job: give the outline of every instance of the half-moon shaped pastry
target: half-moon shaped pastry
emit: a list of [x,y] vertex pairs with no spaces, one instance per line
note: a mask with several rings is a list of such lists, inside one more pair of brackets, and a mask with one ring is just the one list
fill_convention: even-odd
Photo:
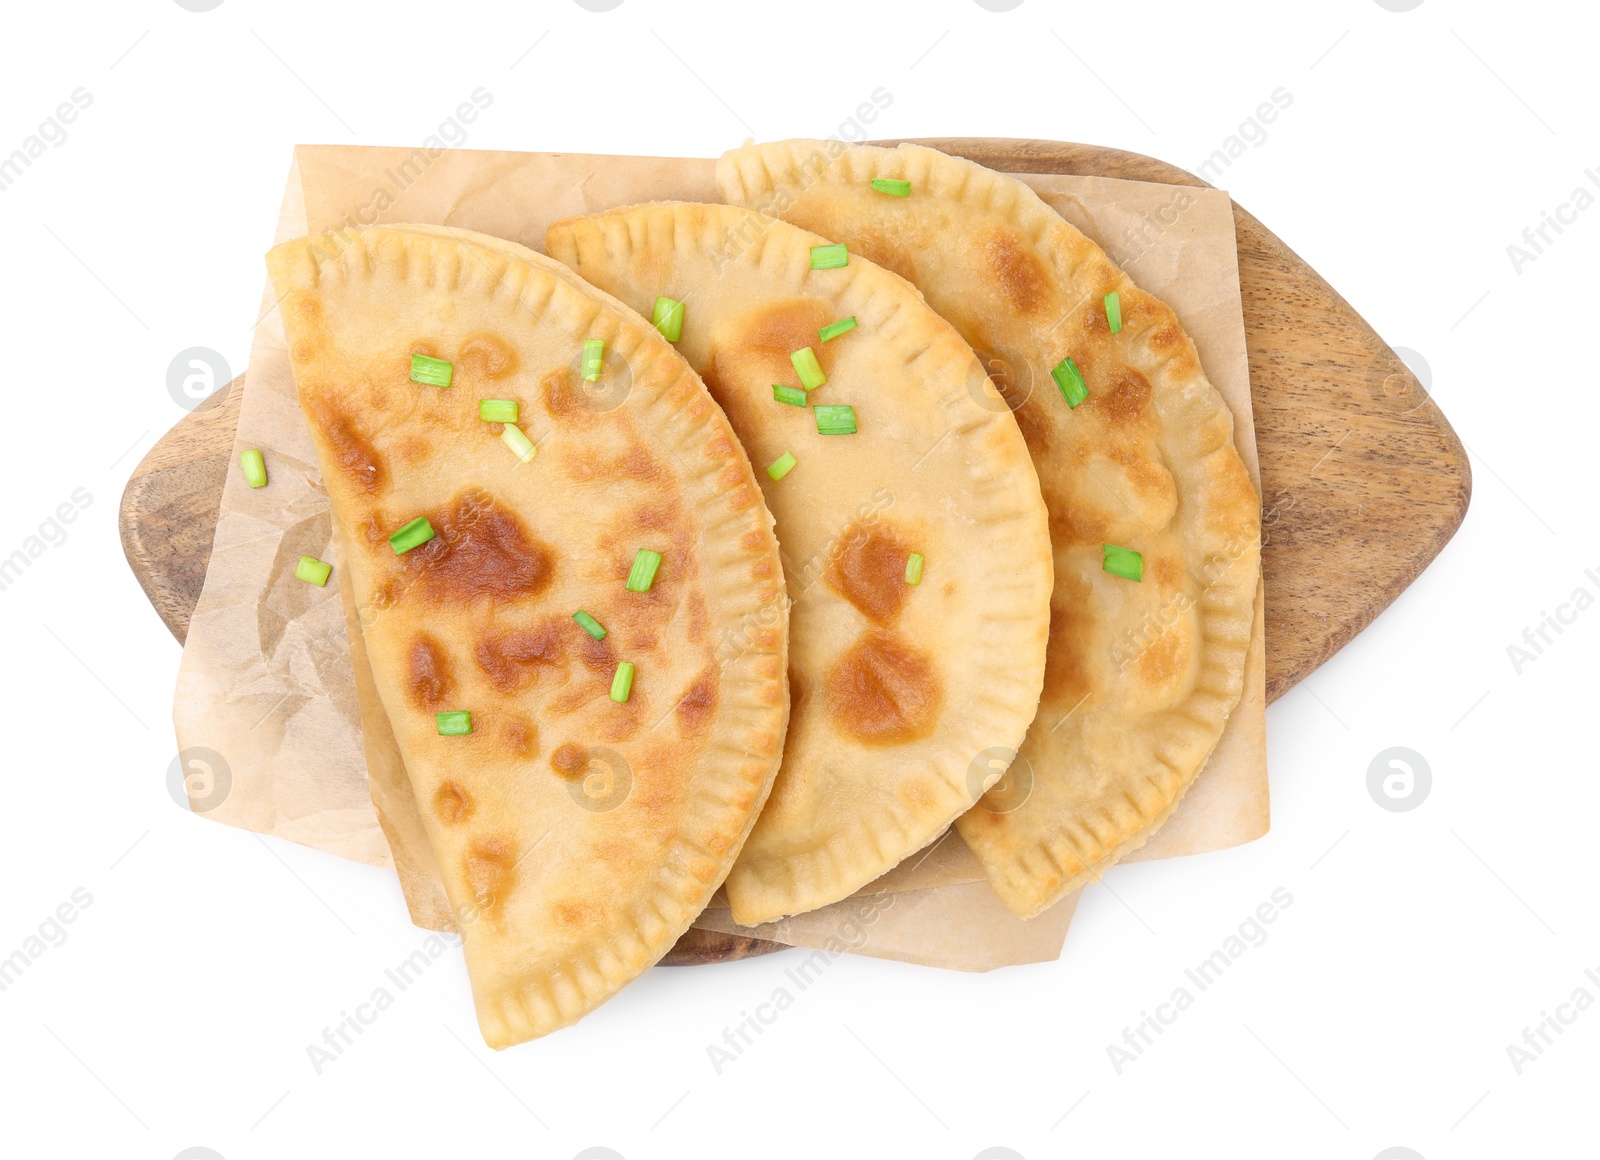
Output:
[[678,334],[677,348],[701,374],[749,452],[777,524],[791,606],[790,683],[793,705],[783,763],[774,790],[725,886],[735,921],[747,926],[815,908],[850,895],[941,835],[1003,771],[988,755],[1017,747],[1034,715],[1043,675],[1051,570],[1046,514],[1023,436],[965,343],[903,280],[800,229],[734,207],[661,202],[558,223],[547,232],[546,249],[586,279]]
[[1093,244],[1018,180],[924,147],[879,148],[818,141],[790,141],[732,150],[718,163],[718,186],[728,202],[766,209],[902,274],[963,335],[1001,382],[1034,456],[1049,512],[1056,570],[1049,657],[1040,711],[1011,775],[958,824],[1001,897],[1024,918],[1036,914],[1137,847],[1168,817],[1211,753],[1241,692],[1259,572],[1259,501],[1232,439],[1232,415],[1202,370],[1194,347],[1167,306],[1141,291]]
[[[744,451],[697,376],[664,339],[633,314],[539,255],[403,227],[371,227],[288,241],[268,254],[296,380],[342,547],[336,582],[353,586],[361,634],[463,942],[482,1034],[497,1049],[570,1024],[662,957],[708,901],[743,843],[775,776],[786,722],[786,631],[781,566],[769,516]],[[585,344],[590,342],[599,373],[585,381]]]

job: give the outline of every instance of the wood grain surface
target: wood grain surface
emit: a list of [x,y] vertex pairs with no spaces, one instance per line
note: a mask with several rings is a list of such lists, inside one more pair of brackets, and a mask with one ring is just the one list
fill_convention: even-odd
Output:
[[[1398,596],[1441,550],[1465,517],[1472,485],[1467,455],[1448,422],[1404,363],[1340,295],[1262,224],[1234,202],[1243,308],[1262,481],[1268,701],[1276,699],[1344,646]],[[242,376],[178,422],[143,458],[128,481],[119,514],[122,543],[134,573],[165,625],[182,642],[202,586],[239,410]],[[1197,186],[1207,184],[1175,166],[1138,154],[1095,146],[1036,140],[958,138],[918,142],[1009,172],[1082,174]],[[727,961],[783,948],[779,944],[692,929],[662,962],[682,965]]]

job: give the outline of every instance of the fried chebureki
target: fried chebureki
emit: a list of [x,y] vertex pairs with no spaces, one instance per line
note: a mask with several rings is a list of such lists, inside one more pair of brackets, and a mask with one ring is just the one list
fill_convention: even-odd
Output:
[[[405,227],[372,227],[285,242],[268,255],[295,376],[337,529],[336,583],[353,586],[361,638],[459,928],[484,1039],[497,1048],[545,1034],[578,1019],[658,960],[704,907],[742,845],[777,772],[788,709],[782,575],[771,519],[740,443],[695,373],[660,335],[630,312],[538,255]],[[586,343],[593,343],[601,373],[584,380]],[[744,643],[732,654],[721,646],[732,634]]]
[[1056,571],[1047,666],[1040,711],[1011,776],[957,823],[1002,899],[1022,917],[1035,915],[1136,848],[1168,817],[1211,753],[1241,693],[1259,573],[1259,501],[1232,440],[1232,417],[1171,309],[1138,288],[1091,242],[1020,181],[931,149],[906,144],[894,149],[816,141],[791,141],[732,150],[718,163],[718,187],[727,202],[766,210],[896,271],[921,289],[931,306],[951,322],[999,379],[1034,456],[1049,513]]
[[679,333],[677,347],[700,373],[758,467],[770,467],[760,481],[776,520],[790,599],[792,712],[783,763],[772,794],[725,886],[735,921],[748,926],[829,904],[858,890],[940,836],[1002,772],[984,754],[1016,749],[1035,713],[1043,674],[1052,575],[1046,513],[1023,435],[965,342],[901,278],[796,227],[730,206],[656,202],[557,223],[547,232],[546,249],[579,275]]

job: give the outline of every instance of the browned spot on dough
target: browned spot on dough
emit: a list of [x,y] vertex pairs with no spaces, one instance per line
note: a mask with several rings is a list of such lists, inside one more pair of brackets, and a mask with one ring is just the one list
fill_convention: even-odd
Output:
[[1160,353],[1169,354],[1174,352],[1184,345],[1184,335],[1182,330],[1175,321],[1169,320],[1156,328],[1152,333],[1149,341],[1153,349]]
[[1187,663],[1184,632],[1177,625],[1164,629],[1138,656],[1134,666],[1143,683],[1158,687],[1168,684]]
[[593,412],[586,407],[582,396],[570,383],[569,368],[558,368],[544,375],[538,386],[538,393],[547,412],[554,418],[560,420],[575,420],[593,416]]
[[913,256],[906,252],[882,231],[870,228],[860,228],[849,242],[849,250],[911,282],[916,283],[916,270]]
[[687,734],[699,733],[709,722],[717,701],[717,672],[715,666],[707,666],[697,677],[687,692],[677,705],[676,710],[682,731]]
[[440,785],[433,798],[433,807],[435,815],[447,826],[454,826],[469,817],[475,809],[475,802],[465,790],[454,782],[447,780]]
[[494,333],[482,332],[468,337],[461,345],[456,361],[472,380],[491,381],[511,376],[518,369],[519,361],[516,351],[507,341]]
[[1176,589],[1183,586],[1185,578],[1184,569],[1174,557],[1163,555],[1153,555],[1146,558],[1145,577],[1155,582],[1165,589]]
[[285,297],[281,305],[285,318],[292,318],[300,320],[309,328],[320,323],[323,313],[322,305],[314,295],[305,291],[295,291]]
[[835,320],[831,306],[819,299],[799,297],[773,300],[745,314],[721,320],[714,330],[712,356],[703,374],[704,381],[742,440],[748,442],[764,427],[771,412],[771,384],[801,385],[789,355],[805,346],[815,349],[825,376],[830,373],[836,344],[820,342],[817,330]]
[[567,742],[557,747],[551,756],[551,768],[563,779],[572,780],[581,776],[588,767],[589,759],[586,748],[575,743]]
[[423,710],[436,710],[450,698],[456,687],[449,659],[443,648],[434,638],[424,633],[415,638],[408,653],[406,682],[407,692],[413,704]]
[[407,569],[420,578],[419,588],[426,597],[440,604],[466,604],[481,596],[508,602],[536,594],[549,585],[554,568],[553,552],[529,533],[519,518],[480,489],[470,488],[460,492],[448,510],[427,513],[436,532],[435,538],[399,557]]
[[1103,543],[1110,533],[1107,521],[1088,506],[1064,501],[1049,504],[1048,514],[1051,542],[1056,545],[1086,543]]
[[559,925],[571,929],[577,929],[598,924],[604,919],[605,908],[594,902],[567,901],[557,903],[552,907],[552,911]]
[[639,529],[651,531],[661,531],[672,527],[681,516],[681,507],[674,499],[642,506],[633,512],[632,521]]
[[650,482],[661,480],[667,476],[659,462],[655,459],[641,446],[635,445],[621,459],[620,466],[623,477],[637,481]]
[[469,844],[463,856],[464,875],[476,907],[480,913],[492,918],[496,918],[513,883],[516,857],[513,841],[507,837],[495,835],[477,839]]
[[867,744],[898,744],[913,741],[931,733],[936,723],[941,696],[940,683],[931,658],[893,633],[875,629],[867,632],[833,664],[826,679],[829,716],[842,731]]
[[690,592],[688,602],[689,621],[687,637],[690,643],[699,644],[705,642],[710,626],[710,620],[704,598],[700,591],[697,589]]
[[513,716],[505,721],[502,727],[502,733],[506,748],[512,755],[526,759],[535,756],[538,750],[538,740],[537,727],[525,717]]
[[[635,443],[618,455],[588,455],[568,460],[560,468],[567,477],[579,482],[601,482],[628,481],[652,485],[641,490],[646,494],[656,495],[667,492],[671,484],[669,473],[642,445]],[[673,500],[642,507],[634,518],[670,520],[677,509]]]
[[331,453],[333,462],[357,490],[369,495],[377,494],[386,485],[386,473],[379,455],[368,437],[360,431],[350,418],[329,405],[318,405],[318,425]]
[[790,698],[791,718],[798,716],[803,706],[808,702],[811,690],[809,682],[800,671],[791,666],[787,669],[787,678]]
[[[578,642],[578,657],[582,664],[592,671],[611,673],[615,669],[618,659],[612,641],[613,634],[609,633],[604,639],[596,640],[579,627],[578,634],[574,639]],[[607,617],[602,624],[614,621],[615,617]]]
[[495,688],[509,693],[536,676],[539,668],[559,666],[565,663],[563,647],[566,634],[562,625],[557,620],[547,620],[536,627],[488,635],[479,641],[474,650],[476,664]]
[[394,440],[394,455],[403,465],[413,466],[421,462],[433,453],[433,444],[429,439],[417,434],[410,434]]
[[1084,406],[1103,415],[1113,424],[1132,424],[1142,416],[1151,396],[1151,385],[1139,371],[1130,367],[1124,367],[1115,373],[1109,383],[1098,384],[1099,390],[1092,390]]
[[1013,412],[1019,427],[1030,450],[1036,458],[1051,446],[1053,434],[1053,421],[1048,412],[1048,406],[1058,404],[1064,408],[1065,404],[1053,382],[1046,378],[1044,387],[1036,386],[1032,395],[1014,408]]
[[1054,696],[1066,698],[1069,705],[1074,705],[1089,691],[1090,686],[1083,662],[1083,654],[1088,645],[1088,635],[1092,626],[1091,619],[1066,604],[1051,602],[1044,685]]
[[1043,309],[1049,296],[1050,280],[1042,262],[1025,241],[1010,231],[997,231],[983,243],[983,253],[1000,293],[1008,305],[1023,314],[1033,314]]
[[905,571],[909,550],[899,542],[887,527],[856,523],[844,535],[845,546],[824,575],[827,582],[868,618],[883,623],[893,619],[900,611],[912,587],[905,583]]
[[1110,442],[1105,447],[1106,457],[1126,470],[1127,479],[1137,494],[1158,499],[1171,495],[1173,480],[1155,457],[1155,452],[1136,443]]

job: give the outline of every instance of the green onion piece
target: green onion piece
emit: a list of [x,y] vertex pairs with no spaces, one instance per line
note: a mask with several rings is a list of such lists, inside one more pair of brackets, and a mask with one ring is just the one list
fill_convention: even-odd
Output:
[[871,188],[875,191],[903,198],[908,197],[911,190],[911,183],[905,180],[881,178],[873,178],[869,183]]
[[1108,544],[1103,544],[1103,570],[1114,575],[1137,582],[1142,580],[1143,561],[1141,553]]
[[813,408],[818,433],[823,435],[852,434],[857,432],[856,418],[852,406],[844,405],[819,405]]
[[450,362],[419,354],[412,354],[410,379],[421,384],[442,387],[450,387],[454,369]]
[[642,548],[637,550],[626,584],[627,590],[642,593],[650,591],[662,559],[661,553]]
[[810,247],[811,269],[817,270],[841,268],[848,265],[848,253],[845,243]]
[[1069,407],[1074,409],[1088,397],[1088,391],[1084,378],[1072,359],[1067,356],[1054,368],[1051,373]]
[[504,399],[480,399],[479,404],[480,419],[487,422],[514,423],[519,419],[519,405],[517,401]]
[[821,328],[818,333],[821,341],[825,342],[856,328],[857,323],[854,315],[844,319]]
[[597,339],[588,339],[584,344],[581,367],[581,378],[585,381],[598,381],[601,376],[604,350],[604,341]]
[[320,561],[312,557],[301,555],[295,571],[295,576],[299,579],[314,585],[320,588],[325,586],[331,572],[331,564]]
[[580,610],[573,615],[573,619],[595,640],[603,640],[608,632],[586,611]]
[[924,557],[921,553],[910,553],[907,559],[904,577],[907,584],[912,585],[919,584],[922,576]]
[[791,452],[786,452],[766,468],[766,472],[773,481],[781,480],[796,466],[797,460]]
[[621,703],[627,702],[630,696],[635,670],[634,664],[630,662],[620,662],[616,668],[610,692],[610,697],[614,702]]
[[778,384],[774,384],[772,388],[774,399],[779,402],[803,408],[807,406],[807,395],[805,391],[800,389]]
[[677,342],[681,337],[684,315],[683,302],[662,296],[655,299],[652,317],[652,323],[668,341]]
[[517,426],[511,423],[506,423],[501,433],[501,441],[516,454],[522,463],[532,462],[537,453],[537,448]]
[[809,346],[791,353],[791,361],[796,370],[802,385],[808,391],[824,385],[827,381],[814,350]]
[[438,736],[456,736],[472,734],[471,714],[468,710],[436,713],[436,725]]
[[1120,332],[1122,328],[1122,318],[1120,304],[1120,296],[1115,290],[1105,295],[1104,304],[1110,333],[1114,335]]
[[244,476],[248,485],[252,488],[258,488],[266,486],[268,479],[262,453],[259,449],[251,448],[244,450],[241,454],[241,464]]
[[426,517],[419,517],[404,525],[388,538],[396,555],[401,555],[435,538],[435,531]]

